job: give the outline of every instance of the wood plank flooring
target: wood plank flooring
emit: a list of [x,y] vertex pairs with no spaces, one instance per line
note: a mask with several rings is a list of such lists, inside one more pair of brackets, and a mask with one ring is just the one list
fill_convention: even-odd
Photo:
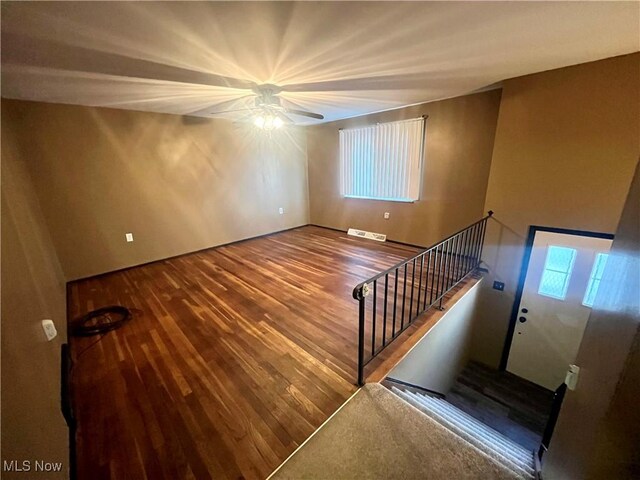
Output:
[[498,371],[476,362],[470,362],[461,373],[451,390],[447,395],[447,400],[459,408],[520,444],[526,448],[537,451],[549,416],[553,399],[553,392],[505,371]]
[[382,244],[348,237],[343,233],[317,227],[302,228],[213,249],[70,284],[69,313],[71,319],[104,305],[121,304],[134,310],[133,321],[101,338],[71,338],[73,361],[72,382],[79,427],[77,438],[78,479],[263,479],[355,391],[357,344],[357,304],[350,296],[355,284],[413,254],[417,249],[390,243]]

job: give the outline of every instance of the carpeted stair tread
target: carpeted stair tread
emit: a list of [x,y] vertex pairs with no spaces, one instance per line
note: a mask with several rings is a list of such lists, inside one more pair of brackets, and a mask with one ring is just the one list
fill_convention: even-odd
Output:
[[474,480],[484,479],[509,480],[525,478],[443,426],[379,384],[368,384],[360,390],[292,456],[271,475],[271,480],[294,479],[388,479],[392,478],[441,480],[462,479]]
[[463,438],[470,443],[510,469],[521,478],[532,479],[534,475],[533,452],[528,452],[520,446],[492,429],[471,418],[452,405],[443,400],[426,395],[403,391],[394,387],[392,391],[434,420]]

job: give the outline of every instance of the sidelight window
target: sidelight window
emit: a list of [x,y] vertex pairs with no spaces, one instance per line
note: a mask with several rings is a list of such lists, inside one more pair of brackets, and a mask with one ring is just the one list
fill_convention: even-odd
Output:
[[582,304],[588,307],[593,307],[594,302],[598,289],[600,285],[604,269],[606,265],[608,257],[608,254],[604,253],[598,253],[591,272],[588,284]]

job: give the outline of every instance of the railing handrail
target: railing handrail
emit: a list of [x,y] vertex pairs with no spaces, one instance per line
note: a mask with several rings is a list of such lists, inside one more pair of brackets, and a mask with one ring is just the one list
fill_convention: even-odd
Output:
[[384,271],[373,276],[362,282],[361,282],[354,287],[352,295],[354,299],[358,300],[360,299],[360,295],[365,284],[368,284],[404,266],[423,255],[445,243],[460,234],[488,219],[493,216],[493,211],[489,210],[486,216],[475,222],[461,229],[435,244],[420,251],[413,256],[396,264]]

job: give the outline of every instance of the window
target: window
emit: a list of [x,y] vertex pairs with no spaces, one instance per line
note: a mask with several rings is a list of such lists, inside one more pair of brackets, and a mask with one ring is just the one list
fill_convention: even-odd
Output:
[[340,130],[341,194],[346,197],[412,202],[419,199],[422,179],[422,163],[426,122],[425,117],[358,128]]
[[582,304],[588,307],[592,307],[602,278],[603,272],[607,262],[608,254],[604,253],[598,253],[591,272],[588,284]]
[[576,250],[571,248],[556,246],[549,246],[547,252],[544,268],[538,291],[538,294],[561,300],[565,300],[568,286],[576,255]]

